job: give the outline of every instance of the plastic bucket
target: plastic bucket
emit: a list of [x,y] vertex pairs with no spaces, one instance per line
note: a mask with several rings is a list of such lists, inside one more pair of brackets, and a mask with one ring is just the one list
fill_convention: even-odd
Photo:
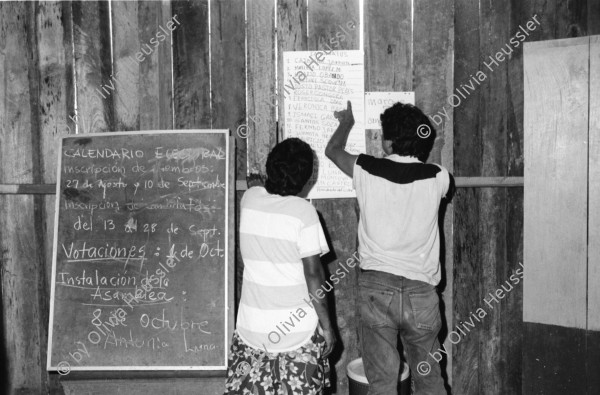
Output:
[[[368,395],[369,385],[366,377],[362,358],[358,358],[350,362],[347,367],[347,375],[349,379],[349,395]],[[403,395],[409,395],[411,390],[411,383],[409,379],[410,371],[408,364],[404,361],[402,367],[402,372],[399,376],[398,390],[398,394]]]

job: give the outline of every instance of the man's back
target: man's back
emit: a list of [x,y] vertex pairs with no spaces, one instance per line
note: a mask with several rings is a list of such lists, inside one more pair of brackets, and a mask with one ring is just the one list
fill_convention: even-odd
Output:
[[377,270],[437,285],[441,277],[439,266],[439,245],[438,212],[441,199],[448,191],[449,177],[447,170],[440,166],[432,164],[424,164],[415,158],[394,154],[382,159],[366,155],[359,156],[354,167],[353,179],[361,214],[358,232],[361,261],[361,268],[365,270]]
[[[446,393],[438,361],[427,363],[429,353],[439,347],[438,336],[442,323],[436,286],[440,281],[438,213],[441,199],[449,190],[450,176],[442,166],[423,164],[434,145],[436,133],[427,116],[418,108],[410,104],[397,103],[384,111],[380,118],[382,129],[382,149],[388,156],[382,159],[366,155],[355,156],[345,150],[348,135],[354,124],[351,103],[347,102],[347,109],[333,114],[341,121],[326,147],[326,154],[343,172],[352,177],[361,211],[358,232],[362,271],[359,276],[359,306],[361,325],[361,346],[366,375],[370,385],[369,393],[373,395],[389,395],[397,392],[400,357],[396,344],[400,336],[412,373],[414,394],[438,395]],[[424,363],[430,368],[422,375]]]

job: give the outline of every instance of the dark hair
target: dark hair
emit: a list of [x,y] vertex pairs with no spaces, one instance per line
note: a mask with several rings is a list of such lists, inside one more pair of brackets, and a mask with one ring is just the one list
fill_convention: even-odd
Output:
[[436,136],[436,132],[428,117],[417,107],[411,104],[405,104],[398,102],[384,111],[380,117],[384,140],[392,140],[392,150],[394,154],[406,156],[414,156],[424,162],[427,158],[433,146]]
[[283,196],[296,195],[300,193],[312,175],[314,158],[313,152],[309,144],[297,138],[288,138],[275,146],[269,154],[267,159],[266,166],[267,179],[265,183],[265,188],[269,193]]

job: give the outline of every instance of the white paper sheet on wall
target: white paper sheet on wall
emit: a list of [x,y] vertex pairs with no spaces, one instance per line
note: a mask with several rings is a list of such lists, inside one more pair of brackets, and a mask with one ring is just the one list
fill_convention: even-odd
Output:
[[381,129],[380,120],[380,116],[383,111],[397,102],[415,104],[415,92],[365,92],[365,129]]
[[284,52],[284,79],[279,89],[284,98],[285,114],[284,129],[285,137],[297,137],[307,142],[317,154],[318,170],[316,179],[311,180],[312,188],[308,194],[307,198],[331,198],[354,197],[355,193],[352,187],[352,179],[340,171],[324,154],[326,145],[339,123],[332,112],[346,109],[347,101],[351,101],[355,120],[355,124],[349,136],[346,149],[353,154],[364,153],[366,149],[364,121],[364,60],[362,51],[332,51],[328,54],[323,51],[301,51],[299,52]]

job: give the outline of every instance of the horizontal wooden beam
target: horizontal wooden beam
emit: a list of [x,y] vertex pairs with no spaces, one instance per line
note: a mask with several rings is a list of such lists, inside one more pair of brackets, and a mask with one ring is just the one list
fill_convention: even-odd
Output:
[[56,184],[0,184],[0,195],[3,194],[56,194]]
[[524,177],[456,177],[455,180],[456,187],[522,187],[524,184]]
[[[456,177],[455,180],[456,187],[522,187],[524,183],[524,177]],[[0,195],[7,194],[37,194],[50,195],[56,193],[56,184],[0,184]],[[245,180],[236,180],[236,191],[243,191],[247,189],[247,185]]]

